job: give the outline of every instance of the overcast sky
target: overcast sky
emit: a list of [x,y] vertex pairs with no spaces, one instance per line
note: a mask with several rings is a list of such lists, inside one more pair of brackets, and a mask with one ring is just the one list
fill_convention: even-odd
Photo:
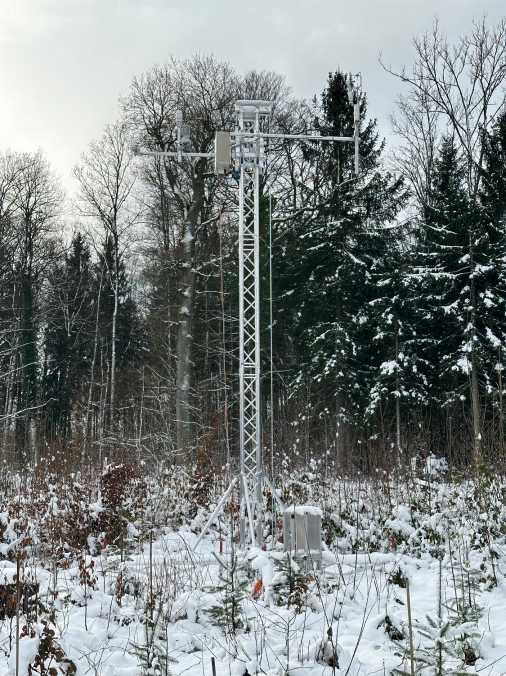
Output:
[[118,117],[118,97],[127,92],[132,77],[167,59],[169,55],[186,57],[197,51],[214,54],[231,62],[238,70],[269,69],[284,73],[295,94],[307,97],[322,90],[328,72],[337,68],[362,73],[364,86],[369,95],[370,113],[378,118],[383,132],[389,132],[389,117],[400,89],[400,83],[384,73],[378,63],[380,51],[385,61],[397,66],[412,60],[411,38],[429,28],[437,15],[444,30],[453,38],[470,28],[473,18],[485,12],[491,24],[506,15],[505,0],[255,0],[251,3],[222,0],[0,0],[0,150],[43,150],[69,190],[74,186],[71,177],[72,168],[91,139],[99,135],[103,126]]

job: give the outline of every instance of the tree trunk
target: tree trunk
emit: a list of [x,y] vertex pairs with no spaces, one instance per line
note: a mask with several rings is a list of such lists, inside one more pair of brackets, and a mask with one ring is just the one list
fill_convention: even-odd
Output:
[[15,391],[16,369],[19,358],[19,321],[16,309],[16,283],[14,283],[11,297],[12,303],[11,309],[12,315],[13,340],[12,342],[8,365],[8,372],[6,384],[4,407],[3,439],[2,442],[2,461],[7,460],[6,453],[8,444],[9,434],[12,429],[12,424],[15,402]]
[[473,458],[475,466],[477,467],[481,459],[481,435],[480,412],[480,401],[479,392],[478,371],[476,362],[475,349],[473,345],[471,360],[471,399],[472,407],[473,429]]
[[20,433],[22,437],[22,445],[20,450],[23,455],[22,461],[35,462],[36,426],[34,418],[37,392],[37,356],[36,333],[34,323],[34,305],[32,281],[30,272],[23,272],[22,277],[22,328],[21,332],[22,336],[21,354],[22,360],[22,377],[23,381],[21,407],[23,421],[20,427]]
[[118,253],[116,248],[115,255],[115,271],[114,294],[114,302],[112,318],[111,339],[111,362],[110,385],[110,400],[109,423],[110,430],[113,430],[115,422],[115,412],[116,380],[116,338],[117,330],[118,298],[119,292],[118,283]]
[[92,401],[97,353],[99,329],[99,323],[101,299],[103,276],[103,270],[101,273],[98,293],[97,298],[97,306],[95,320],[95,328],[92,360],[90,368],[90,378],[88,392],[87,405],[85,414],[83,442],[81,452],[81,466],[83,466],[87,454],[89,434],[90,434],[89,427],[90,414]]
[[398,457],[398,462],[400,462],[402,454],[401,443],[401,426],[400,403],[400,389],[399,366],[399,341],[398,328],[397,330],[395,341],[396,359],[397,366],[396,375],[396,404],[395,408],[396,418],[396,441]]
[[[470,382],[473,431],[473,461],[476,469],[480,463],[481,457],[481,431],[480,408],[478,366],[476,358],[476,284],[473,274],[470,274],[469,294],[471,309],[471,334],[470,338],[471,352],[471,384]],[[470,232],[469,243],[471,271],[474,272],[474,228],[470,228]]]
[[194,309],[195,271],[195,247],[194,243],[195,227],[200,218],[204,195],[204,171],[205,165],[201,164],[194,172],[193,189],[193,198],[190,208],[185,211],[185,222],[183,246],[184,262],[183,277],[181,283],[182,294],[179,315],[176,352],[177,363],[176,376],[176,432],[177,448],[181,460],[185,460],[191,443],[191,411],[190,400],[192,361],[191,357],[192,343],[192,328]]
[[177,339],[176,408],[176,425],[177,447],[178,452],[185,455],[189,449],[191,439],[190,428],[191,424],[190,401],[192,328],[195,273],[193,265],[193,228],[189,218],[187,218],[184,242],[184,269],[182,283],[182,297],[180,306]]
[[502,362],[502,350],[500,345],[498,351],[498,394],[499,416],[499,437],[501,457],[504,451],[504,419],[503,396]]
[[8,445],[9,433],[12,427],[12,418],[14,407],[14,398],[13,393],[17,358],[16,360],[18,346],[17,345],[18,341],[16,337],[15,345],[12,349],[8,364],[8,371],[5,394],[4,407],[3,437],[2,444],[2,459],[4,462],[8,459],[6,453]]

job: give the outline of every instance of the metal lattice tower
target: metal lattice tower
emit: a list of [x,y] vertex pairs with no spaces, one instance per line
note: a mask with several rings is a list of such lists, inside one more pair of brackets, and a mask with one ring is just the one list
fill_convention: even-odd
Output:
[[260,134],[262,120],[269,116],[273,104],[265,101],[238,101],[236,105],[237,120],[236,141],[236,153],[240,171],[239,184],[239,365],[240,397],[240,461],[243,497],[250,502],[249,508],[253,513],[256,503],[261,500],[262,480],[262,446],[260,361],[260,337],[259,196],[260,175],[265,161],[264,140]]
[[272,102],[260,100],[239,100],[236,104],[237,125],[235,132],[216,132],[214,152],[193,152],[182,150],[187,140],[181,112],[176,115],[177,138],[175,151],[144,151],[137,154],[174,158],[180,163],[184,158],[191,161],[200,158],[214,159],[216,174],[228,174],[234,167],[239,176],[239,382],[240,406],[240,477],[234,479],[218,504],[198,539],[198,543],[214,517],[223,507],[238,479],[241,493],[241,510],[240,527],[242,544],[246,542],[246,522],[248,522],[251,542],[260,544],[262,539],[262,491],[264,479],[262,451],[260,341],[260,178],[265,165],[265,140],[269,138],[283,139],[296,142],[337,142],[354,143],[355,155],[355,174],[359,172],[359,103],[354,88],[351,74],[348,81],[348,97],[354,108],[354,136],[323,136],[316,134],[286,134],[265,132],[262,127],[272,112]]

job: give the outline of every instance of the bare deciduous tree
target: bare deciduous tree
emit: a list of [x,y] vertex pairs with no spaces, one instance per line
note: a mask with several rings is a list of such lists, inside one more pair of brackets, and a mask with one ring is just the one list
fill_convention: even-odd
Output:
[[111,321],[110,369],[109,384],[109,426],[113,428],[116,402],[116,340],[119,297],[120,259],[128,246],[132,228],[137,219],[135,211],[131,209],[130,200],[136,177],[132,171],[132,157],[126,125],[122,121],[106,127],[100,140],[91,143],[88,152],[83,155],[81,164],[76,167],[74,173],[79,183],[80,193],[79,207],[82,215],[96,220],[103,229],[112,249],[113,257],[112,269],[107,271],[110,281],[114,299]]
[[[414,40],[415,61],[411,71],[405,67],[398,71],[384,65],[388,71],[410,87],[413,106],[407,101],[407,116],[412,119],[414,110],[419,109],[426,120],[424,125],[425,133],[449,133],[455,136],[466,159],[468,192],[472,200],[477,198],[483,171],[483,146],[484,132],[488,131],[505,103],[506,59],[506,18],[490,29],[484,19],[474,24],[471,34],[463,36],[451,46],[436,21],[432,31]],[[414,128],[420,128],[421,122],[420,118],[415,121]],[[421,140],[430,149],[423,134]],[[431,125],[430,131],[426,123]]]
[[[152,222],[161,232],[164,246],[173,250],[167,256],[176,260],[181,272],[177,280],[178,294],[176,350],[176,425],[177,447],[180,452],[187,453],[191,442],[191,417],[190,394],[192,375],[192,327],[194,315],[195,279],[203,230],[200,225],[212,218],[217,180],[209,174],[206,160],[176,162],[167,159],[162,161],[155,159],[147,168],[145,174],[146,183],[157,197],[158,212]],[[168,151],[174,150],[176,137],[176,111],[181,110],[191,132],[189,147],[198,152],[208,152],[212,147],[215,130],[229,128],[233,125],[234,103],[239,93],[239,80],[230,66],[211,57],[197,56],[185,61],[172,60],[165,66],[155,68],[141,77],[133,81],[130,94],[124,103],[125,114],[134,133],[145,147]]]
[[[10,308],[5,317],[4,345],[8,354],[7,377],[4,398],[4,441],[9,427],[14,423],[18,434],[17,444],[21,461],[31,460],[37,463],[38,457],[36,412],[44,403],[39,401],[38,376],[40,357],[38,347],[40,318],[38,314],[42,283],[48,263],[55,254],[55,242],[53,235],[62,198],[62,193],[47,161],[41,153],[5,154],[0,160],[0,244],[5,265],[2,271],[8,276],[7,286],[10,296]],[[30,450],[30,458],[25,451]]]

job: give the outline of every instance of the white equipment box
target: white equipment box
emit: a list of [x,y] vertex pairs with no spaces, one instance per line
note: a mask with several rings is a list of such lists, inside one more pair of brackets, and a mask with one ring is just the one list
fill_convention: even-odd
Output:
[[215,135],[215,150],[214,154],[215,172],[218,175],[223,175],[230,172],[232,164],[232,153],[230,132],[217,131]]
[[322,511],[317,507],[308,505],[292,506],[285,509],[283,516],[284,546],[285,551],[290,551],[295,558],[306,558],[315,560],[318,564],[321,560],[322,540]]

